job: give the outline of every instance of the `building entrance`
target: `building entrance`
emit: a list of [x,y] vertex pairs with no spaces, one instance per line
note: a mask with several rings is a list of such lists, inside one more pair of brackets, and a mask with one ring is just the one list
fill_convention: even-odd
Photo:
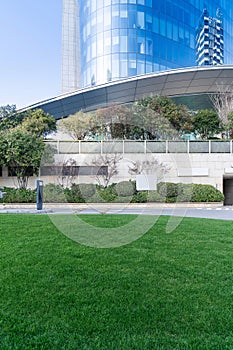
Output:
[[229,177],[225,177],[224,175],[223,180],[223,193],[225,197],[224,201],[224,205],[233,205],[233,176]]

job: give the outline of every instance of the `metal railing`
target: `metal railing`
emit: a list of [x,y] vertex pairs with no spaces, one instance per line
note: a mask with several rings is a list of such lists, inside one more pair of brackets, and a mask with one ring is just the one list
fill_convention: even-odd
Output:
[[118,153],[122,154],[127,153],[132,153],[136,154],[139,153],[143,154],[156,153],[233,153],[232,144],[232,140],[226,141],[218,141],[214,140],[208,141],[154,141],[147,140],[141,141],[130,140],[102,141],[88,141],[83,140],[79,141],[44,141],[51,146],[56,154],[95,154]]

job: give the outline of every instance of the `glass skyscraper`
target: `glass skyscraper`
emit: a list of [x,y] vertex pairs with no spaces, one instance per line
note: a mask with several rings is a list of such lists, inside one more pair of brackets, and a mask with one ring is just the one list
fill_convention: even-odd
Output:
[[[201,49],[200,24],[204,13],[208,13],[209,19],[217,19],[216,13],[221,13],[221,40],[216,32],[215,40],[223,42],[218,63],[209,60],[207,64],[233,64],[233,2],[229,0],[90,0],[63,0],[63,57],[62,78],[63,92],[70,91],[83,87],[94,86],[127,77],[177,68],[189,67],[201,64],[197,59],[197,49],[200,56],[210,49],[211,42],[207,40],[208,35],[206,35],[202,53]],[[203,59],[204,65],[208,61]],[[215,54],[219,52],[217,47]]]
[[210,17],[207,10],[205,9],[202,16],[197,30],[196,41],[196,60],[198,65],[218,65],[224,63],[224,44],[223,25],[223,21],[221,13],[219,8],[216,13],[216,18]]

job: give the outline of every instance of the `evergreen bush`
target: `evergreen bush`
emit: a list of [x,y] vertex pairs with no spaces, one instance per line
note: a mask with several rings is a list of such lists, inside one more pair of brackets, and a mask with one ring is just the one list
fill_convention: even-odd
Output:
[[36,192],[35,190],[27,189],[20,189],[16,188],[4,187],[2,191],[3,192],[5,192],[4,196],[1,200],[0,198],[0,203],[35,203],[36,201]]
[[70,189],[68,188],[67,187],[64,191],[66,198],[67,202],[72,203],[80,203],[84,202],[82,197],[81,194],[80,189],[78,184],[72,184]]
[[114,186],[115,185],[111,185],[107,187],[99,187],[97,191],[98,195],[98,197],[95,196],[95,198],[101,198],[100,202],[101,201],[106,202],[114,202],[117,197],[115,193]]
[[153,191],[148,191],[147,198],[147,202],[165,202],[166,197],[163,197],[160,193],[159,195],[158,191],[152,190]]
[[213,187],[214,186],[208,185],[194,184],[193,187],[193,189],[191,201],[194,202],[219,202],[224,200],[224,195],[218,190]]
[[136,187],[134,182],[130,181],[123,181],[116,184],[114,189],[117,196],[118,195],[120,197],[124,197],[133,196],[136,192]]
[[78,185],[79,191],[81,198],[85,201],[92,197],[95,194],[96,190],[96,186],[93,184],[87,184],[83,183]]
[[197,184],[170,183],[160,182],[157,187],[159,194],[164,198],[167,203],[180,202],[220,202],[224,200],[224,196],[221,192],[211,185]]
[[[221,202],[224,200],[224,196],[221,192],[211,185],[195,184],[171,183],[160,182],[157,186],[157,191],[136,191],[136,185],[134,181],[123,181],[116,184],[112,184],[107,187],[103,187],[92,184],[72,184],[71,188],[64,189],[62,186],[53,184],[45,184],[43,191],[43,201],[49,203],[62,203],[105,202],[130,202],[134,203],[157,202],[165,202],[169,203],[180,202]],[[36,190],[26,189],[20,189],[4,187],[3,192],[5,192],[4,198],[0,199],[0,203],[36,203]]]
[[64,192],[64,188],[59,185],[52,184],[50,183],[51,184],[46,184],[43,189],[43,201],[46,203],[62,203],[66,202],[66,198]]
[[137,191],[132,198],[131,202],[134,203],[145,203],[147,202],[148,192],[149,191]]

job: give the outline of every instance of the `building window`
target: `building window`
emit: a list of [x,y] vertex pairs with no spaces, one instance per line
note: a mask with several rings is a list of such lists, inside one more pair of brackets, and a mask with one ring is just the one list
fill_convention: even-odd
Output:
[[43,176],[53,176],[57,175],[58,176],[84,176],[107,175],[108,173],[108,167],[106,166],[102,166],[98,167],[94,166],[45,166],[40,168],[40,175]]
[[121,36],[120,39],[120,52],[127,52],[128,44],[128,37],[126,36]]
[[143,29],[145,28],[145,13],[143,12],[138,12],[137,15],[137,24],[138,28]]

